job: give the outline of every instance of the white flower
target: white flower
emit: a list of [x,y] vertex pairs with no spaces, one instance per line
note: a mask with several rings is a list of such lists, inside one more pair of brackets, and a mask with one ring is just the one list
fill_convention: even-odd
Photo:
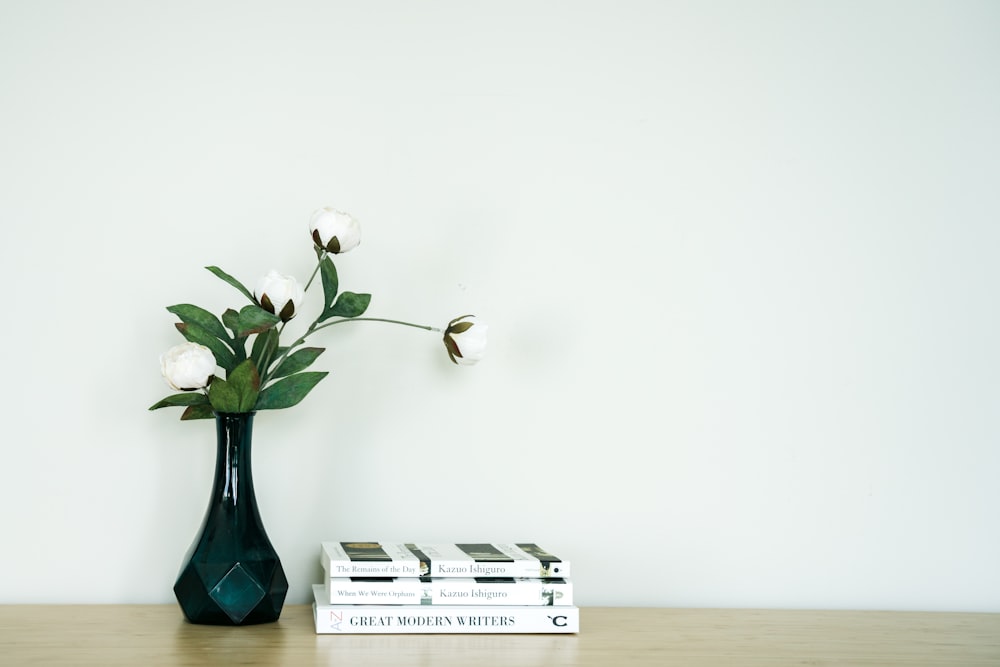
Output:
[[160,357],[162,375],[167,383],[172,389],[180,391],[188,391],[202,388],[208,385],[216,371],[216,361],[210,349],[202,345],[191,342],[186,342],[171,348]]
[[335,254],[346,252],[358,246],[360,242],[360,225],[351,215],[328,207],[324,207],[313,212],[310,221],[310,232],[314,242],[317,246]]
[[265,310],[280,317],[282,321],[286,322],[294,317],[304,298],[304,289],[294,277],[283,275],[272,269],[259,280],[254,295],[261,307]]
[[452,320],[448,325],[444,333],[444,342],[450,358],[454,363],[462,365],[473,365],[484,357],[487,340],[488,326],[472,315],[467,315]]

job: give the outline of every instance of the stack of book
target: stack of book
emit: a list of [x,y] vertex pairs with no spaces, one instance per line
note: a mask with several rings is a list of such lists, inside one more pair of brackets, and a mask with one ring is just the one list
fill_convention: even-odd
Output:
[[579,631],[579,609],[574,604],[569,562],[554,556],[534,544],[428,544],[357,542],[322,542],[321,555],[326,581],[313,587],[316,632],[322,634],[391,633],[575,633]]

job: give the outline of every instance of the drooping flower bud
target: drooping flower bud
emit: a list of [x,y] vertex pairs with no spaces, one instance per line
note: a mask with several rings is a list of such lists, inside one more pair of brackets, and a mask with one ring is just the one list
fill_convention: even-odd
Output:
[[473,365],[484,357],[487,340],[488,326],[472,315],[466,315],[450,321],[444,333],[444,343],[450,358],[454,363],[462,365]]
[[360,224],[350,215],[329,207],[324,207],[315,211],[312,215],[310,221],[310,232],[315,245],[331,253],[337,254],[346,252],[358,246],[360,242]]
[[295,316],[304,298],[304,289],[294,277],[283,275],[272,269],[258,283],[254,295],[261,307],[268,312],[278,315],[283,322],[287,322]]
[[160,357],[161,367],[161,372],[167,384],[173,389],[179,391],[189,391],[203,388],[209,384],[216,370],[216,360],[210,349],[202,345],[192,342],[185,342],[171,348]]

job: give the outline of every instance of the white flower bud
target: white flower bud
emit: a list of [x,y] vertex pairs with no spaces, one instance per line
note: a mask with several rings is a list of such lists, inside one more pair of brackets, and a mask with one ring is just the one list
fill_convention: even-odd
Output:
[[258,302],[265,311],[278,315],[284,323],[293,318],[297,312],[304,298],[304,289],[294,277],[283,275],[272,269],[259,280],[254,295]]
[[324,207],[313,212],[310,221],[310,232],[314,242],[317,246],[335,254],[346,252],[358,246],[360,242],[360,225],[351,215],[328,207]]
[[180,391],[187,391],[199,389],[208,385],[216,370],[216,361],[210,349],[202,345],[191,342],[186,342],[171,348],[160,357],[162,375],[167,383],[172,389]]
[[484,357],[487,340],[488,326],[473,316],[467,315],[452,320],[448,325],[444,334],[444,342],[450,358],[454,363],[462,365],[473,365]]

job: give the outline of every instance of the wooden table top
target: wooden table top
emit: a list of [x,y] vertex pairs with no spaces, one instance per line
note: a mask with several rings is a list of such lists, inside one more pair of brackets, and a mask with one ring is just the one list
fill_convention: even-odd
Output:
[[1000,614],[898,612],[784,611],[641,608],[582,608],[579,635],[316,635],[310,606],[287,605],[278,623],[237,628],[190,625],[175,605],[0,605],[0,665],[99,665],[106,666],[287,665],[513,667],[577,665],[682,667],[823,665],[883,667],[887,665],[967,667],[1000,666]]

